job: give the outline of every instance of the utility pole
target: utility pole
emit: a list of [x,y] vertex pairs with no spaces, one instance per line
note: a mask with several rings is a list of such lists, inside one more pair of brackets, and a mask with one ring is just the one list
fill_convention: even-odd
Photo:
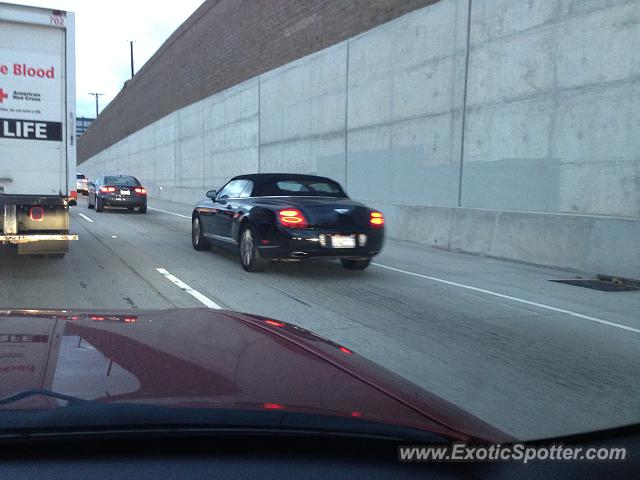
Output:
[[93,95],[95,98],[96,117],[96,119],[97,119],[99,112],[99,108],[98,97],[103,95],[102,93],[92,92],[90,92],[89,95]]
[[130,46],[130,54],[131,74],[131,78],[133,78],[134,74],[134,62],[133,45],[134,41],[129,40]]

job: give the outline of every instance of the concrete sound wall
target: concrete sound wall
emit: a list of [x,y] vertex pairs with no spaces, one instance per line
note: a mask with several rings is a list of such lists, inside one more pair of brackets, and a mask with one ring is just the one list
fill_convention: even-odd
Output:
[[341,182],[352,196],[378,207],[387,214],[389,237],[433,246],[583,271],[640,278],[640,50],[632,46],[640,44],[640,1],[513,0],[442,0],[350,39],[263,74],[176,111],[96,154],[78,168],[91,176],[108,171],[137,174],[155,196],[188,203],[201,199],[206,189],[219,187],[232,175],[258,171],[286,171],[325,174]]
[[340,42],[407,13],[439,0],[206,0],[167,40],[158,50],[125,85],[115,100],[109,104],[78,142],[78,158],[80,163],[134,132],[179,109],[273,69]]

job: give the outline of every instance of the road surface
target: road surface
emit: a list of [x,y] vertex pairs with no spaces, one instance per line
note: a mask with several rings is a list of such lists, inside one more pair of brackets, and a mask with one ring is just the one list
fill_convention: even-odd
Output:
[[150,201],[147,215],[123,211],[88,211],[85,197],[72,211],[72,230],[80,236],[64,259],[20,257],[5,249],[0,254],[0,308],[164,309],[169,308],[223,308],[269,316],[294,323],[347,346],[514,435],[525,438],[539,438],[627,424],[640,421],[640,292],[604,292],[549,282],[553,279],[576,278],[574,273],[449,252],[390,241],[369,269],[361,273],[344,270],[339,263],[275,263],[266,273],[244,273],[234,255],[222,251],[196,252],[190,245],[190,205]]

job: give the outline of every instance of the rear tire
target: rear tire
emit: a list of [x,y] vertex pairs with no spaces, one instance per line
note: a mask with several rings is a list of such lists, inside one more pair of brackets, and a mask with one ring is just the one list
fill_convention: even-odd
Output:
[[139,207],[138,209],[138,213],[142,214],[146,214],[147,212],[147,207],[145,204],[143,207]]
[[210,250],[211,246],[210,242],[204,237],[203,232],[202,224],[200,218],[196,215],[192,220],[192,245],[195,250],[202,251]]
[[100,198],[96,197],[95,204],[95,208],[96,212],[103,212],[104,208],[103,202],[102,202]]
[[358,271],[366,269],[370,265],[371,259],[369,258],[367,259],[361,260],[341,259],[342,266],[347,270]]
[[92,203],[91,205],[90,199],[90,195],[88,198],[87,205],[88,209],[94,209],[95,206]]
[[240,243],[239,252],[240,262],[244,270],[248,272],[257,272],[264,271],[269,264],[269,260],[264,258],[261,256],[255,243],[255,237],[251,228],[248,226],[242,230],[240,237]]

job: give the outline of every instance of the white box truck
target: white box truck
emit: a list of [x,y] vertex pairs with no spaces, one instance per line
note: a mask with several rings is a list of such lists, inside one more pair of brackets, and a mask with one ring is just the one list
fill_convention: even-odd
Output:
[[68,250],[69,241],[77,239],[77,235],[69,234],[69,207],[76,204],[75,88],[74,15],[69,12],[4,3],[0,3],[0,242],[17,246],[19,254],[46,254],[61,258]]

